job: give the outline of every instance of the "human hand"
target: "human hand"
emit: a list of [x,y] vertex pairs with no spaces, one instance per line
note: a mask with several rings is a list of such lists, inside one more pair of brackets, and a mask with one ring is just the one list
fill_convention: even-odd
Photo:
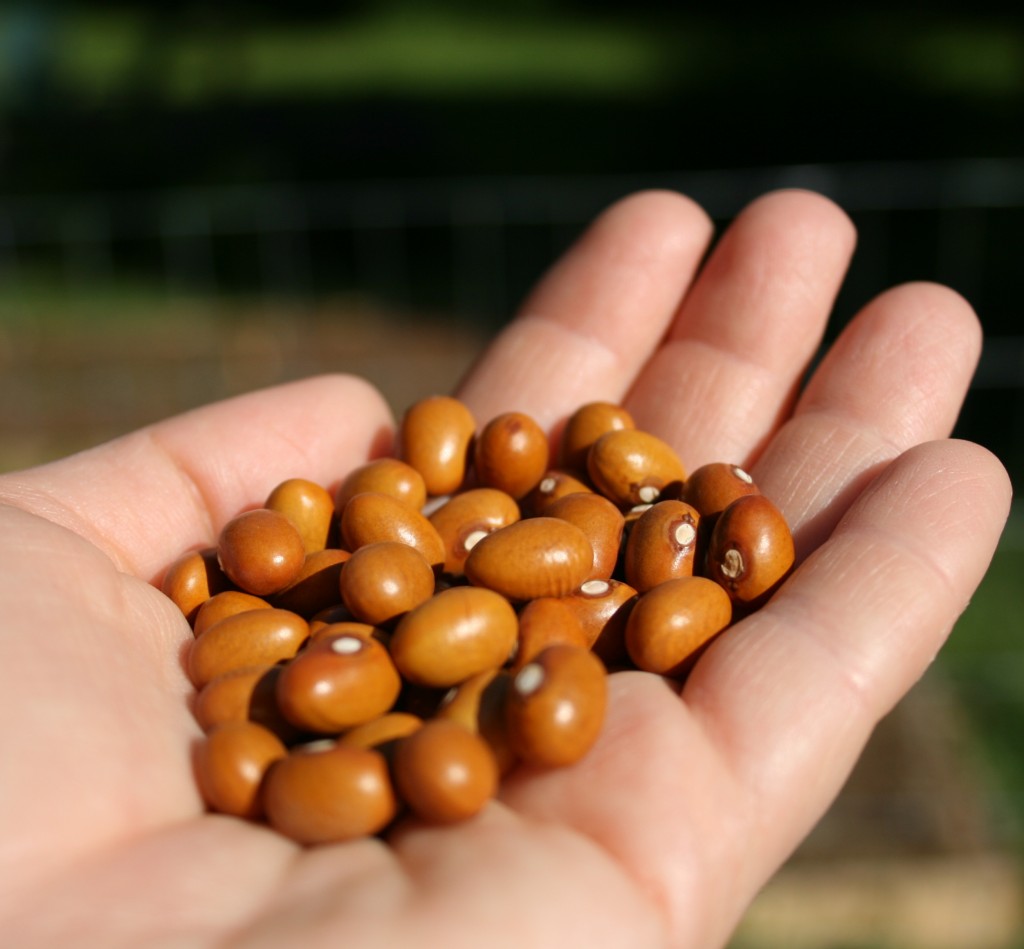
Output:
[[988,451],[948,440],[979,351],[979,325],[965,302],[945,288],[914,284],[887,292],[863,308],[798,393],[852,251],[853,229],[838,208],[814,194],[782,192],[757,200],[741,214],[705,262],[711,224],[691,201],[665,192],[633,195],[607,211],[542,281],[458,390],[480,420],[517,408],[552,428],[582,401],[623,400],[641,427],[670,440],[690,470],[712,459],[740,462],[788,516],[801,565],[769,604],[715,641],[680,690],[645,672],[614,674],[604,735],[583,761],[569,769],[507,778],[500,799],[466,824],[436,829],[407,821],[379,839],[302,850],[264,827],[204,812],[193,781],[189,748],[196,735],[182,659],[192,633],[174,606],[152,585],[182,549],[212,543],[221,524],[284,478],[300,476],[328,485],[388,443],[393,422],[380,396],[356,378],[315,378],[203,408],[62,461],[0,478],[1,595],[5,608],[0,650],[4,720],[0,790],[0,930],[21,945],[350,945],[715,946],[723,943],[757,891],[828,808],[876,723],[923,673],[984,573],[1008,512],[1007,475]]

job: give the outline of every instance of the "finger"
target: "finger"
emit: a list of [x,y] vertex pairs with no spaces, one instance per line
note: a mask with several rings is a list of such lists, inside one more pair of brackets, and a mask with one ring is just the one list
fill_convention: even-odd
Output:
[[262,503],[275,485],[289,477],[304,477],[328,487],[369,456],[387,449],[393,428],[389,410],[380,395],[361,379],[345,376],[322,376],[251,393],[192,411],[51,464],[0,478],[0,498],[72,529],[104,550],[120,569],[148,579],[156,578],[174,557],[189,548],[212,543],[224,522],[244,508]]
[[509,409],[525,411],[547,428],[582,402],[597,399],[619,401],[669,324],[707,247],[712,227],[705,213],[686,197],[668,192],[645,192],[625,198],[602,214],[568,253],[546,274],[520,311],[477,362],[457,391],[482,421]]
[[834,203],[820,196],[799,190],[769,194],[748,206],[728,228],[691,289],[664,342],[629,393],[626,404],[641,426],[670,440],[690,470],[708,461],[750,462],[790,408],[795,388],[820,342],[836,294],[847,269],[856,236],[850,220]]
[[917,443],[950,434],[980,355],[981,328],[970,306],[955,292],[933,284],[909,284],[886,292],[871,302],[844,330],[811,379],[794,412],[794,417],[782,428],[753,470],[760,488],[784,510],[794,532],[801,555],[817,546],[830,532],[839,517],[874,472],[904,450]]
[[877,477],[841,520],[831,538],[806,561],[764,609],[720,639],[699,662],[683,693],[683,699],[743,792],[750,821],[743,832],[762,846],[760,867],[749,858],[743,866],[763,878],[810,829],[838,791],[876,723],[915,682],[931,662],[983,576],[1008,514],[1011,490],[1005,470],[987,450],[965,442],[931,442],[907,451]]

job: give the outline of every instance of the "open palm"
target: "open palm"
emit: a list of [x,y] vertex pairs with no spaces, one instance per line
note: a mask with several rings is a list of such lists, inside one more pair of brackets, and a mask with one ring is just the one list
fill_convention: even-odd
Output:
[[968,305],[948,289],[926,284],[897,287],[866,305],[801,387],[853,249],[853,229],[837,207],[813,194],[780,191],[749,205],[706,258],[712,227],[703,212],[679,194],[639,193],[609,208],[546,277],[457,391],[481,420],[514,408],[553,428],[584,400],[622,400],[642,427],[670,440],[690,469],[712,460],[740,462],[787,515],[797,540],[800,567],[768,606],[736,626],[705,654],[681,691],[644,672],[614,674],[603,738],[582,763],[559,772],[513,775],[481,816],[455,828],[402,823],[388,837],[303,850],[263,827],[203,812],[189,763],[196,728],[182,662],[191,630],[153,583],[182,549],[211,543],[223,522],[289,476],[331,483],[389,443],[392,421],[383,400],[363,381],[339,376],[315,378],[203,408],[54,464],[0,478],[2,736],[0,740],[0,933],[9,945],[191,946],[226,945],[713,947],[725,942],[747,904],[833,800],[875,724],[924,671],[980,580],[1006,518],[1010,489],[1001,465],[977,445],[947,440],[979,353],[979,328]]

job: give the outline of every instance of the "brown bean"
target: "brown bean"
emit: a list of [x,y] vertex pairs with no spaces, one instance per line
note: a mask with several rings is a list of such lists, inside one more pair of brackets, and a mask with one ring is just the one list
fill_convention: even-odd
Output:
[[587,580],[569,595],[562,598],[562,602],[575,614],[584,632],[585,641],[607,667],[614,668],[621,666],[626,660],[624,634],[629,613],[637,599],[637,591],[627,583],[612,578]]
[[195,770],[200,793],[207,806],[215,812],[251,819],[262,816],[261,788],[265,775],[272,764],[287,755],[287,750],[278,737],[264,727],[251,722],[227,722],[216,727],[199,742],[195,754]]
[[423,725],[423,719],[410,713],[394,711],[352,728],[347,731],[338,738],[339,744],[360,748],[380,748],[409,735]]
[[560,441],[559,462],[563,467],[585,469],[589,450],[592,444],[605,434],[612,431],[635,429],[635,423],[629,412],[621,406],[610,402],[595,401],[582,405],[573,412],[568,419],[563,430]]
[[544,596],[558,596],[566,594],[583,582],[592,570],[594,551],[586,535],[575,525],[561,519],[549,517],[536,517],[522,520],[493,532],[478,542],[469,553],[464,566],[466,576],[472,584],[494,590],[513,601],[522,601]]
[[279,483],[268,496],[263,507],[285,514],[297,528],[307,554],[326,549],[335,511],[333,496],[322,486],[305,478],[292,478]]
[[386,626],[394,623],[403,615],[430,598],[434,591],[435,577],[433,569],[424,556],[415,548],[395,541],[384,541],[361,546],[355,551],[345,565],[340,578],[340,593],[343,601],[356,619],[377,626]]
[[732,605],[729,596],[720,585],[706,578],[689,576],[666,581],[640,596],[630,613],[625,632],[627,651],[638,669],[666,676],[677,677],[687,673],[702,649],[731,623]]
[[268,609],[272,606],[266,599],[237,590],[224,590],[205,601],[196,613],[193,628],[194,635],[198,636],[215,623],[228,616],[256,609]]
[[470,550],[483,536],[520,519],[520,509],[514,498],[504,491],[493,488],[478,488],[464,491],[453,496],[427,517],[444,542],[446,553],[443,569],[447,574],[462,575],[465,560]]
[[267,728],[287,744],[299,739],[300,732],[283,718],[277,705],[276,694],[276,682],[283,666],[264,664],[231,671],[219,676],[207,683],[197,694],[193,711],[197,722],[205,732],[223,723],[250,721]]
[[233,670],[261,664],[273,664],[293,657],[308,636],[309,629],[307,621],[297,614],[285,610],[271,609],[249,611],[224,618],[210,627],[190,644],[187,660],[188,675],[198,690],[218,676]]
[[340,577],[343,566],[351,556],[348,551],[335,548],[327,548],[307,555],[298,575],[287,587],[270,598],[272,605],[298,613],[308,619],[339,602],[340,592]]
[[480,672],[499,667],[506,662],[515,644],[518,626],[515,612],[508,600],[492,590],[479,587],[453,587],[437,594],[404,616],[397,625],[390,646],[393,660],[404,678],[413,684],[442,688],[450,687]]
[[507,774],[516,763],[517,758],[509,743],[504,718],[504,711],[506,696],[512,680],[511,672],[503,669],[493,669],[478,674],[451,688],[436,708],[433,718],[443,720],[451,720],[476,733],[488,744],[494,756],[501,774]]
[[760,492],[749,473],[737,465],[721,462],[712,462],[701,466],[690,473],[682,487],[681,498],[697,509],[703,518],[711,518],[721,513],[731,502],[739,497]]
[[395,785],[400,797],[419,818],[434,823],[449,823],[465,820],[479,813],[496,792],[499,780],[498,766],[489,747],[482,738],[453,721],[431,720],[399,742],[395,747],[392,766]]
[[592,445],[588,455],[587,468],[589,476],[597,489],[621,508],[655,501],[666,486],[685,479],[685,469],[675,451],[665,441],[645,431],[625,429],[610,432],[602,436]]
[[259,508],[242,513],[233,518],[224,526],[219,534],[217,548],[220,566],[233,583],[245,591],[261,597],[276,593],[290,584],[298,574],[305,560],[305,548],[298,530],[287,516],[277,511]]
[[396,815],[398,807],[386,760],[379,751],[347,746],[336,742],[317,742],[292,749],[287,757],[275,762],[266,776],[263,791],[264,809],[269,825],[298,844],[313,845],[347,841],[375,834],[384,829]]
[[427,497],[426,488],[422,475],[410,465],[396,458],[384,457],[369,462],[356,468],[345,477],[335,494],[335,510],[340,514],[350,499],[358,493],[377,493],[386,494],[418,511],[424,506]]
[[534,489],[521,499],[520,506],[526,516],[541,516],[546,514],[548,505],[568,494],[594,491],[592,486],[584,480],[582,472],[573,472],[557,469],[549,469]]
[[397,670],[383,646],[375,640],[349,635],[341,635],[322,639],[310,645],[284,667],[277,681],[276,695],[279,708],[286,719],[299,728],[322,734],[335,734],[383,715],[391,709],[399,694],[401,683]]
[[587,579],[610,578],[615,570],[620,552],[625,522],[623,514],[616,505],[601,495],[593,492],[579,492],[561,497],[546,507],[547,516],[559,518],[574,524],[581,529],[590,541],[594,555],[593,566]]
[[506,724],[510,742],[520,759],[529,764],[545,767],[567,766],[581,759],[594,744],[603,726],[606,703],[606,672],[599,659],[591,651],[568,645],[555,645],[547,648],[516,674],[506,700]]
[[353,552],[364,545],[386,541],[399,542],[414,548],[422,554],[433,568],[440,569],[445,560],[445,545],[437,531],[425,515],[388,495],[376,493],[363,493],[354,496],[347,504],[341,515],[341,532],[344,545]]
[[506,412],[496,416],[487,423],[475,440],[474,465],[478,482],[482,485],[499,489],[517,500],[532,490],[542,479],[547,469],[549,458],[549,445],[547,435],[533,418],[521,412]]
[[193,624],[199,609],[209,598],[231,587],[231,582],[220,567],[215,546],[207,549],[185,552],[170,565],[161,581],[161,590],[179,609],[188,621]]
[[698,542],[700,515],[694,507],[679,500],[664,500],[654,504],[639,517],[632,526],[624,549],[623,572],[626,582],[642,593],[669,579],[693,575]]
[[741,606],[745,609],[757,608],[767,600],[790,572],[795,559],[794,541],[784,517],[772,502],[759,493],[737,498],[719,515],[709,541],[705,568],[708,576],[722,586],[733,600],[734,607]]
[[[366,623],[349,619],[325,622],[315,624],[311,623],[311,632],[306,644],[306,648],[323,639],[341,635],[350,635],[362,639],[375,639],[387,648],[390,638],[388,632],[379,627]],[[346,608],[345,615],[349,615]]]
[[565,602],[565,598],[541,597],[527,602],[519,612],[519,632],[514,656],[509,668],[514,673],[548,646],[557,643],[567,643],[590,649],[590,643],[577,613]]
[[417,470],[423,478],[429,496],[448,495],[459,489],[463,483],[468,469],[476,427],[475,418],[465,404],[454,398],[446,396],[433,396],[418,401],[408,408],[401,420],[398,435],[398,457]]

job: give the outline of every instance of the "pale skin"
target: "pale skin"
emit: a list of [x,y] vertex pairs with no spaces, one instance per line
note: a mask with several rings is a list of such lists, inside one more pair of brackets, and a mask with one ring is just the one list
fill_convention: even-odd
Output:
[[347,376],[318,377],[200,409],[50,465],[0,477],[1,593],[5,607],[0,645],[4,722],[0,749],[0,935],[20,946],[464,946],[713,947],[725,944],[750,901],[828,808],[876,724],[924,673],[984,574],[1009,511],[1010,485],[1001,464],[982,447],[948,439],[979,354],[980,326],[968,303],[947,288],[922,283],[891,289],[865,305],[798,393],[798,382],[816,349],[853,249],[854,230],[844,213],[819,195],[792,191],[768,194],[747,207],[705,260],[712,228],[704,212],[683,196],[662,192],[631,195],[608,210],[549,272],[457,390],[481,421],[506,408],[527,412],[553,431],[574,406],[595,399],[623,401],[640,425],[672,442],[690,469],[713,459],[741,462],[787,515],[797,539],[800,566],[770,604],[715,642],[680,691],[648,673],[615,674],[604,735],[582,764],[557,772],[515,775],[479,818],[448,829],[402,823],[386,838],[303,850],[261,826],[203,812],[189,761],[197,736],[182,659],[192,632],[154,583],[180,551],[213,542],[220,525],[289,476],[332,484],[370,454],[387,450],[394,420],[369,384]]

